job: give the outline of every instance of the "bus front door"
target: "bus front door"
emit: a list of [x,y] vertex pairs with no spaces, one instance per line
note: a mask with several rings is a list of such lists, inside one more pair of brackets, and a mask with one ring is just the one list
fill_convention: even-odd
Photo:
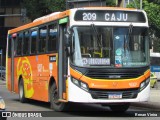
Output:
[[66,99],[64,95],[65,95],[66,91],[66,84],[67,76],[68,72],[67,74],[68,66],[68,59],[65,49],[65,34],[66,26],[68,25],[64,24],[59,24],[59,39],[60,37],[59,41],[58,56],[58,90],[59,98],[60,100],[64,100]]

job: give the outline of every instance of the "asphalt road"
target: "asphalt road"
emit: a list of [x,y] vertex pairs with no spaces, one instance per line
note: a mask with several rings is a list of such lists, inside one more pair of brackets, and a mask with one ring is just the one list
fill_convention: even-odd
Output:
[[[119,114],[120,113],[114,113],[110,111],[109,107],[102,107],[101,105],[97,104],[73,104],[72,107],[72,111],[74,112],[55,112],[55,111],[50,109],[50,105],[49,103],[32,100],[28,100],[30,101],[26,103],[21,103],[20,104],[18,95],[10,92],[6,89],[5,85],[0,85],[0,94],[3,98],[5,100],[6,106],[6,110],[9,111],[17,111],[26,112],[24,111],[33,112],[42,113],[42,116],[48,116],[46,115],[56,116],[56,118],[62,117],[66,117],[70,120],[69,118],[72,117],[102,117],[112,117],[110,118],[119,117],[125,117],[123,116],[131,117],[129,116],[133,117],[136,111],[137,112],[144,112],[146,113],[154,111],[154,108],[148,108],[138,107],[131,106],[128,110],[127,112]],[[16,120],[19,120],[17,117]],[[40,120],[42,119],[37,119]],[[8,120],[10,120],[9,118]],[[35,120],[37,120],[36,118]],[[47,120],[46,118],[45,120]],[[78,120],[77,118],[76,120]]]

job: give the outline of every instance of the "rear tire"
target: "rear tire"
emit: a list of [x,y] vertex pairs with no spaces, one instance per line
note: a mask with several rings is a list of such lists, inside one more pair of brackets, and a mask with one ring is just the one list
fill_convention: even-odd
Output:
[[110,109],[113,111],[118,112],[123,112],[127,111],[130,105],[129,103],[124,103],[124,104],[110,105]]
[[23,79],[21,77],[19,84],[19,99],[21,103],[25,103],[27,100],[25,97],[24,86]]
[[53,83],[50,89],[50,100],[51,108],[55,110],[56,111],[68,111],[68,103],[60,102],[58,100],[58,90],[55,83]]

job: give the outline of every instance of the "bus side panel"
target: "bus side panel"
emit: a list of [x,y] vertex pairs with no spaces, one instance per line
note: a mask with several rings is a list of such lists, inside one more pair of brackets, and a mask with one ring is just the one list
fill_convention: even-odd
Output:
[[[38,57],[39,61],[38,59],[38,65],[36,66],[39,66],[38,69],[39,82],[40,86],[39,92],[41,93],[41,101],[45,101],[48,102],[49,100],[48,91],[49,93],[49,82],[51,81],[49,81],[52,76],[55,80],[57,84],[57,67],[56,58],[56,54],[52,54],[50,55],[46,54],[44,55],[39,55]],[[53,58],[52,59],[52,60],[49,59]]]
[[49,88],[49,84],[50,76],[52,76],[52,71],[50,71],[49,67],[50,69],[49,65],[51,66],[49,62],[49,55],[45,55],[47,54],[43,55],[39,55],[38,58],[38,62],[37,66],[38,68],[38,72],[39,84],[40,88],[39,91],[41,95],[41,101],[47,101],[47,103],[49,99],[48,92]]
[[31,97],[35,98],[33,97],[37,98],[36,97],[32,95],[34,95],[38,85],[37,86],[38,81],[37,76],[37,69],[36,71],[37,66],[36,68],[37,63],[35,59],[37,58],[35,57],[32,56],[28,57],[21,57],[15,58],[15,82],[16,92],[18,92],[18,80],[21,75],[22,77],[24,82],[25,96],[27,98],[33,98]]
[[25,57],[16,58],[15,61],[15,69],[16,67],[15,76],[15,90],[17,94],[18,92],[18,80],[20,75],[22,75],[24,82],[25,93],[25,97],[28,98],[37,100],[44,101],[48,102],[49,99],[48,94],[49,80],[52,75],[57,82],[57,66],[56,62],[49,62],[49,55],[45,55],[47,54],[44,55]]
[[11,58],[7,58],[8,60],[7,64],[8,63],[7,67],[9,67],[5,70],[7,70],[6,75],[7,73],[6,82],[7,80],[6,84],[7,82],[7,87],[10,92],[11,90]]

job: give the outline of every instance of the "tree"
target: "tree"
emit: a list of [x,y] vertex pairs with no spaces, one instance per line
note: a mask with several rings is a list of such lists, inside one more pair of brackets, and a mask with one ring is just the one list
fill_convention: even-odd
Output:
[[106,0],[106,6],[114,6],[112,7],[116,6],[116,0]]
[[[160,11],[159,13],[160,9],[160,0],[143,0],[143,8],[146,12],[148,17],[150,29],[150,36],[153,41],[153,48],[155,52],[160,52],[160,31],[159,33],[160,29]],[[136,0],[137,7],[139,8],[140,4],[139,5],[139,0]],[[134,7],[134,4],[132,3],[127,7]]]
[[22,0],[22,3],[21,4],[23,8],[26,8],[27,12],[27,16],[32,20],[33,20],[39,17],[49,14],[53,12],[64,10],[65,10],[65,0]]
[[144,3],[144,9],[147,13],[149,21],[150,27],[152,31],[155,35],[156,36],[160,38],[160,32],[159,34],[160,28],[160,18],[159,20],[160,16],[160,11],[159,13],[160,9],[160,5],[157,4],[152,2],[150,3],[146,0],[142,3]]
[[119,8],[120,4],[121,6],[122,0],[106,0],[106,6],[112,6],[110,7],[114,6],[112,7],[118,6]]
[[[22,3],[21,4],[23,8],[26,8],[27,12],[27,17],[28,17],[32,20],[33,20],[42,16],[49,14],[53,12],[62,11],[66,9],[66,0],[22,0]],[[106,6],[119,6],[121,4],[122,0],[106,0]]]
[[158,4],[160,4],[160,0],[149,0],[147,1],[151,3],[152,2]]
[[[159,4],[160,0],[143,0],[143,9],[146,11],[149,21],[150,28],[152,33],[153,31],[155,35],[160,38],[160,33],[157,31],[160,31],[160,19],[157,18],[160,18],[160,11],[159,13],[160,9],[160,5]],[[140,6],[139,1],[140,0],[136,0],[137,7],[138,7]],[[133,3],[128,6],[129,7],[135,7]]]
[[66,0],[44,0],[46,1],[46,5],[50,11],[54,12],[58,11],[62,11],[66,9]]

